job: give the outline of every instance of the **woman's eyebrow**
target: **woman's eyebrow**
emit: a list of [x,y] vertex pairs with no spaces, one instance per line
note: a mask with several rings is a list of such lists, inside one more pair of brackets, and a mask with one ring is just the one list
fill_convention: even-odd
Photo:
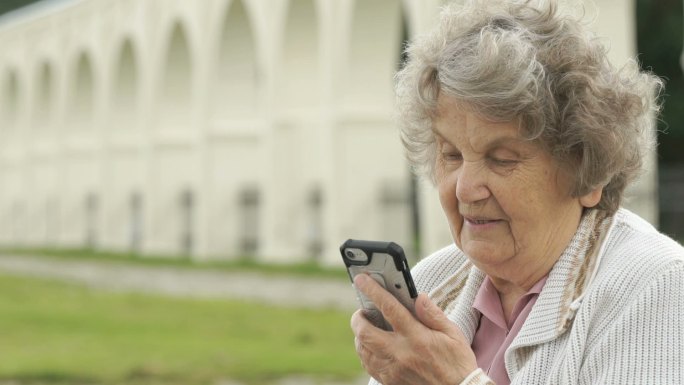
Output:
[[448,143],[453,144],[443,135],[433,127],[432,126],[431,130],[436,137],[441,140]]
[[[498,147],[501,147],[507,145],[513,145],[515,146],[523,144],[527,142],[526,140],[517,136],[513,136],[505,134],[500,136],[489,142],[485,143],[484,151],[488,151]],[[456,146],[433,126],[432,125],[431,130],[436,137],[442,141],[450,144]]]
[[487,148],[490,149],[503,146],[508,144],[517,145],[525,143],[525,141],[520,138],[511,136],[501,136],[488,143],[487,144]]
[[437,129],[434,124],[430,126],[430,130],[436,135],[442,138],[443,138],[443,136]]

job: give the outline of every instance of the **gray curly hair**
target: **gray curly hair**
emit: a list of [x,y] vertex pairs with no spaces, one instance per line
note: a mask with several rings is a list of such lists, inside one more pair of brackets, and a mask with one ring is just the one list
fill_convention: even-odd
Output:
[[435,180],[436,143],[431,123],[437,107],[437,98],[442,92],[488,120],[497,121],[518,121],[524,138],[536,141],[573,175],[572,196],[582,196],[597,188],[603,187],[602,197],[596,208],[613,213],[619,208],[626,185],[636,177],[642,166],[642,157],[650,144],[648,138],[660,108],[659,96],[664,84],[657,76],[640,71],[638,63],[632,61],[619,70],[609,63],[606,49],[587,29],[580,19],[560,13],[555,1],[469,0],[464,6],[452,5],[444,8],[437,26],[429,33],[419,38],[407,48],[408,60],[406,65],[397,75],[398,119],[407,156],[417,174]]

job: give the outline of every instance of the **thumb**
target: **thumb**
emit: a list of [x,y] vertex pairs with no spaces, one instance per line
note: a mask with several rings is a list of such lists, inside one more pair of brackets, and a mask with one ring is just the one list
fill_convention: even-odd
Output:
[[427,327],[434,330],[450,334],[455,326],[446,316],[442,310],[433,302],[429,298],[426,294],[421,293],[416,300],[415,306],[417,319]]

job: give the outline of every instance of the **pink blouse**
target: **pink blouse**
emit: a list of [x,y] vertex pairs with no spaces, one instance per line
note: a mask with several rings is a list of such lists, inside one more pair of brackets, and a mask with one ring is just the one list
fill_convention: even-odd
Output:
[[498,385],[509,385],[510,381],[505,367],[504,356],[505,352],[522,327],[533,306],[536,302],[548,276],[545,276],[539,281],[524,295],[518,300],[513,309],[510,319],[506,322],[503,312],[501,301],[498,293],[490,279],[486,277],[476,296],[472,307],[481,313],[480,323],[476,332],[471,346],[475,354],[478,365]]

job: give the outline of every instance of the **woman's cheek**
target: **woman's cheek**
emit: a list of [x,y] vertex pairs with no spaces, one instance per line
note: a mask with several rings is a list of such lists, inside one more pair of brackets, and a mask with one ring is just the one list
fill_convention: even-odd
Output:
[[449,216],[451,216],[451,212],[457,209],[458,204],[457,203],[455,189],[455,184],[445,177],[438,182],[438,188],[440,201],[444,212]]

